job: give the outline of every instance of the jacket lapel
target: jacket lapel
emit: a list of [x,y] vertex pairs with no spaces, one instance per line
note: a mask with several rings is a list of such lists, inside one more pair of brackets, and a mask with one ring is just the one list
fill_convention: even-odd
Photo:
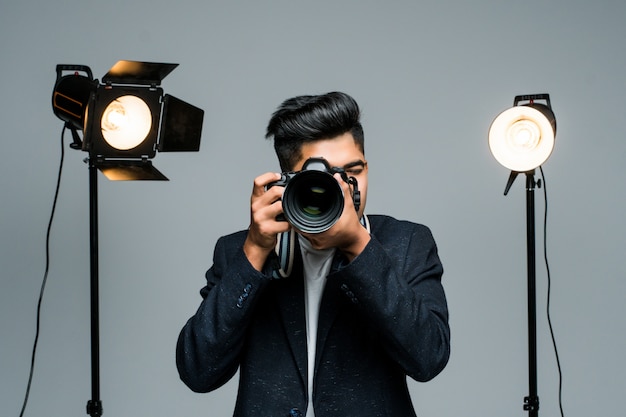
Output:
[[[343,293],[337,280],[327,278],[323,295],[321,302],[318,322],[317,345],[315,364],[315,369],[317,369],[321,358],[321,353],[324,351],[329,332],[339,312],[341,303],[346,299],[341,297]],[[333,271],[338,270],[345,259],[341,254],[337,253],[333,261],[333,265],[329,274],[332,275]],[[362,225],[371,234],[371,225],[368,216],[364,215],[360,220]]]
[[341,301],[340,297],[341,293],[337,280],[327,278],[320,306],[318,323],[317,340],[317,346],[315,358],[315,368],[316,370],[320,362],[321,354],[325,350],[325,346],[329,332],[338,313],[338,306]]

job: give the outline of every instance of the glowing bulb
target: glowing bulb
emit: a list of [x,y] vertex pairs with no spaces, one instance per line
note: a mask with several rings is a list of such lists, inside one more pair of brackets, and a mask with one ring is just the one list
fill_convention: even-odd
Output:
[[504,166],[514,171],[523,172],[533,170],[545,162],[549,157],[554,147],[555,131],[548,117],[540,111],[530,106],[517,106],[502,112],[492,123],[489,133],[489,147],[494,157]]
[[518,120],[513,123],[507,131],[507,140],[512,148],[516,150],[523,151],[531,150],[537,147],[541,139],[541,132],[539,126],[531,120]]
[[129,95],[119,97],[113,101],[106,107],[101,120],[101,128],[103,137],[108,144],[112,147],[119,150],[128,150],[134,148],[142,143],[147,137],[150,132],[152,124],[152,114],[147,104],[141,99],[135,96]]

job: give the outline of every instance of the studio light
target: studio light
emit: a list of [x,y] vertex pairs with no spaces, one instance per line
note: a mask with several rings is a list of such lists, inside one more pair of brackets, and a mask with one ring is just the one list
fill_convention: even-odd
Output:
[[151,163],[157,152],[199,151],[204,111],[170,95],[163,93],[160,83],[179,64],[172,64],[129,61],[118,61],[103,78],[101,83],[93,78],[90,67],[80,65],[56,65],[57,77],[52,96],[53,113],[63,121],[72,134],[71,148],[88,152],[89,176],[89,208],[91,339],[91,383],[92,395],[87,404],[87,413],[92,417],[101,417],[103,410],[100,396],[99,339],[99,270],[98,247],[98,208],[97,175],[99,170],[110,180],[168,180]]
[[[556,119],[552,110],[548,94],[515,96],[514,107],[503,112],[494,119],[488,134],[490,150],[497,161],[511,171],[504,193],[506,196],[516,177],[521,173],[525,174],[526,178],[527,275],[528,347],[529,395],[524,398],[524,410],[528,411],[530,417],[538,417],[539,399],[537,392],[537,353],[536,330],[536,266],[535,243],[535,207],[534,192],[536,187],[541,185],[534,177],[536,168],[540,167],[550,156],[554,147],[556,131]],[[545,104],[536,102],[542,100]]]
[[[118,61],[102,79],[101,83],[93,78],[90,68],[82,65],[57,65],[57,77],[52,96],[53,112],[72,130],[74,141],[72,147],[89,153],[90,161],[111,180],[167,180],[165,176],[152,166],[151,160],[157,152],[198,151],[204,111],[163,92],[161,81],[176,68],[178,64],[126,61]],[[82,141],[76,131],[83,131]]]
[[[518,172],[525,172],[533,170],[543,164],[550,156],[554,147],[556,131],[556,119],[552,111],[548,94],[539,94],[514,97],[514,106],[504,111],[497,116],[491,125],[489,132],[489,145],[491,152],[497,161],[508,169]],[[545,100],[546,104],[538,103],[537,100]]]

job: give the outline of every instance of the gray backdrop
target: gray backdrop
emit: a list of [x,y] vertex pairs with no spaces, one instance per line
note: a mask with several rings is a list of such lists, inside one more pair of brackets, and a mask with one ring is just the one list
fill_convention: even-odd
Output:
[[[293,95],[341,90],[351,93],[362,105],[370,173],[369,213],[385,213],[431,226],[446,270],[444,277],[451,312],[452,356],[447,369],[431,383],[409,383],[420,416],[523,416],[523,397],[527,395],[525,191],[519,178],[507,198],[502,195],[509,172],[493,159],[487,147],[487,130],[495,115],[512,105],[515,94],[550,93],[558,122],[556,149],[545,167],[549,203],[548,252],[552,276],[552,317],[563,369],[563,399],[567,417],[623,415],[622,399],[626,385],[625,277],[624,118],[626,107],[626,3],[620,0],[442,1],[173,1],[1,0],[0,19],[2,161],[0,165],[0,416],[17,416],[23,401],[35,331],[36,307],[45,265],[45,235],[59,166],[61,121],[50,110],[56,63],[89,65],[98,79],[119,59],[181,63],[163,82],[165,91],[206,110],[200,153],[158,155],[153,163],[172,180],[166,183],[111,182],[100,176],[101,388],[105,416],[227,416],[232,413],[237,380],[210,394],[193,394],[179,381],[173,357],[178,330],[199,305],[204,272],[211,264],[212,249],[218,236],[247,226],[252,179],[262,172],[279,170],[271,145],[263,137],[266,120],[282,100]],[[84,153],[67,149],[59,200],[51,236],[50,273],[43,303],[39,349],[27,415],[82,416],[90,396],[88,173]],[[546,319],[546,272],[542,259],[543,189],[537,192],[538,326],[540,415],[558,415],[558,375]]]

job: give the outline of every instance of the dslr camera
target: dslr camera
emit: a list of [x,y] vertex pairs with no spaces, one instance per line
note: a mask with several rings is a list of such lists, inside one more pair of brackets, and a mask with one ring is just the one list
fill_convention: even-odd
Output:
[[305,162],[301,171],[293,172],[285,172],[281,173],[281,179],[268,184],[267,188],[274,186],[285,186],[282,201],[284,215],[279,216],[277,220],[287,221],[293,226],[304,233],[321,233],[331,228],[341,216],[344,208],[344,196],[342,188],[333,175],[337,173],[341,174],[342,179],[351,186],[351,194],[354,205],[358,212],[360,205],[360,194],[356,178],[348,176],[342,167],[330,167],[329,163],[323,158],[310,158]]

